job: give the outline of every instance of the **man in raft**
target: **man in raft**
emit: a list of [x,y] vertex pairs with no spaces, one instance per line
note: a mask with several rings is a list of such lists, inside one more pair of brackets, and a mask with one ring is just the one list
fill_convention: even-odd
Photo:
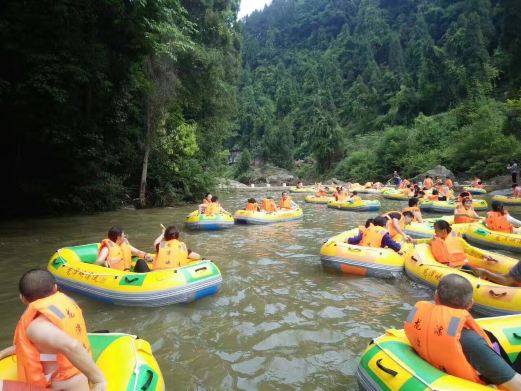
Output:
[[[72,299],[57,290],[57,286],[51,273],[45,270],[33,269],[23,274],[19,282],[20,299],[27,307],[20,319],[15,330],[14,345],[5,349],[0,352],[0,360],[16,353],[18,377],[19,380],[32,386],[61,391],[106,391],[107,383],[102,373],[91,358],[87,331],[81,309]],[[4,391],[13,390],[7,382],[4,386]]]
[[288,210],[295,209],[298,207],[296,203],[291,200],[293,199],[291,199],[286,191],[283,191],[281,195],[281,200],[280,198],[278,208]]
[[434,295],[435,303],[424,301],[418,302],[408,316],[404,327],[405,333],[411,345],[417,354],[432,365],[448,374],[480,384],[493,384],[507,390],[521,390],[521,377],[495,350],[488,336],[475,321],[469,312],[473,304],[473,287],[464,277],[454,274],[449,274],[441,279]]

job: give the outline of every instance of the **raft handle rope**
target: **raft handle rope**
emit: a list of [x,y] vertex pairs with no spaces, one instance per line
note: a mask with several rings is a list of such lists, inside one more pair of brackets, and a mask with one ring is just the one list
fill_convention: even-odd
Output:
[[[397,365],[398,365],[406,371],[423,384],[427,387],[427,390],[434,391],[438,391],[430,386],[430,384],[422,378],[414,371],[408,367],[399,360],[390,352],[385,350],[379,343],[376,339],[372,341],[374,342],[374,344],[385,354],[395,361]],[[378,366],[378,361],[377,364]]]
[[[134,382],[133,391],[138,390],[138,383],[140,370],[142,366],[141,362],[138,359],[137,350],[135,344],[135,340],[139,337],[133,336],[132,346],[134,353],[135,360],[133,372],[134,374]],[[140,391],[144,391],[148,390],[153,380],[154,376],[154,372],[148,368],[146,372],[147,374],[147,379],[145,383],[139,388]]]
[[386,367],[381,364],[382,359],[381,358],[376,361],[376,363],[377,367],[386,373],[394,377],[396,377],[398,373],[398,372]]

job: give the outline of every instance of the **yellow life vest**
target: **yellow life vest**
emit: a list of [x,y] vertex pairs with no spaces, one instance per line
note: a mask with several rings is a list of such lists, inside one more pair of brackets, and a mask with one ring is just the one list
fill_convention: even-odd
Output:
[[109,239],[104,239],[99,249],[100,253],[103,247],[107,247],[109,252],[106,261],[110,268],[120,270],[131,269],[131,257],[132,259],[131,248],[129,242],[125,239],[123,243],[119,245]]
[[188,251],[184,242],[174,239],[167,241],[162,241],[160,242],[158,251],[154,260],[153,265],[154,270],[158,270],[163,269],[180,267],[185,265],[190,261],[188,258]]

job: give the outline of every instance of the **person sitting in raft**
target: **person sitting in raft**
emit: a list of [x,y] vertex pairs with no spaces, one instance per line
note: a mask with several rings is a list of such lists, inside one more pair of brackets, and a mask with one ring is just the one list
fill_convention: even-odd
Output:
[[151,255],[132,246],[129,242],[124,232],[121,228],[113,226],[108,230],[108,238],[103,240],[98,251],[98,255],[95,264],[100,265],[119,270],[131,270],[132,264],[132,256],[137,256],[141,259],[152,261],[153,259]]
[[300,189],[304,188],[303,182],[302,181],[298,181],[296,185],[297,190],[298,189]]
[[515,228],[510,222],[510,217],[507,211],[505,210],[502,202],[494,200],[491,204],[492,211],[489,211],[485,220],[485,224],[490,230],[503,232],[510,233],[519,233],[519,230]]
[[18,379],[29,387],[21,388],[3,384],[5,390],[29,390],[30,385],[40,390],[83,391],[107,391],[107,383],[102,372],[95,364],[90,353],[90,346],[85,321],[81,310],[74,300],[58,291],[55,279],[48,270],[32,269],[23,274],[19,282],[20,299],[27,307],[17,324],[14,337],[14,345],[2,350],[0,354],[0,359],[16,354]]
[[263,211],[267,213],[272,213],[277,211],[277,208],[274,199],[270,196],[262,200],[261,205],[261,211]]
[[207,205],[211,203],[212,196],[210,193],[206,193],[203,199],[201,204],[198,207],[199,212],[200,214],[204,213],[205,210]]
[[248,198],[245,208],[246,211],[260,211],[260,209],[258,204],[255,199],[256,198],[250,198],[249,200]]
[[462,240],[463,240],[457,233],[453,232],[448,222],[444,220],[437,220],[434,224],[434,228],[435,234],[430,245],[433,256],[437,262],[453,267],[461,267],[468,263],[467,257],[464,251]]
[[323,188],[320,188],[315,194],[316,197],[324,197],[328,196],[328,194],[329,188],[327,187]]
[[410,211],[406,211],[402,213],[397,211],[391,211],[384,214],[383,217],[387,219],[388,223],[387,226],[390,235],[393,240],[400,234],[406,241],[412,241],[412,238],[403,231],[404,227],[413,221],[415,215]]
[[423,183],[423,185],[426,189],[427,190],[431,189],[434,185],[432,178],[428,175],[427,174]]
[[516,183],[515,183],[513,184],[512,185],[512,197],[519,198],[521,198],[521,186]]
[[457,224],[466,223],[470,223],[475,222],[480,220],[480,218],[473,208],[473,203],[472,199],[468,198],[464,198],[462,202],[459,203],[455,209],[454,214],[454,223]]
[[157,270],[181,267],[195,260],[200,260],[201,256],[187,248],[185,243],[179,240],[180,233],[175,226],[170,226],[166,228],[161,224],[162,232],[153,243],[156,250],[156,255],[153,264],[153,269]]
[[390,248],[396,252],[401,254],[401,244],[393,240],[385,227],[387,226],[387,222],[386,218],[382,216],[378,216],[371,221],[371,219],[367,220],[365,229],[360,229],[357,236],[347,239],[347,244],[379,248]]
[[230,213],[223,208],[222,207],[219,202],[219,198],[216,196],[212,196],[211,201],[206,207],[204,214],[207,216],[211,216],[217,214],[226,214],[230,215]]
[[441,279],[434,294],[434,303],[423,301],[417,302],[405,321],[404,330],[411,345],[418,355],[433,366],[450,375],[480,384],[494,384],[505,390],[521,390],[521,376],[495,351],[494,346],[486,333],[475,321],[469,312],[473,304],[473,288],[470,282],[462,276],[455,274],[449,274]]
[[453,186],[453,181],[448,177],[447,178],[446,176],[445,185],[449,190],[453,189],[454,185]]
[[419,199],[414,197],[408,200],[408,207],[402,209],[402,213],[404,213],[408,211],[412,213],[413,215],[413,222],[417,222],[421,223],[423,222],[422,218],[422,214],[420,209],[418,205],[419,205]]
[[353,203],[357,203],[362,201],[362,198],[359,196],[357,191],[353,191],[351,195],[347,198],[347,202]]
[[471,200],[472,202],[473,198],[471,193],[467,191],[464,191],[460,193],[457,199],[458,202],[463,202],[464,199],[467,198]]
[[432,192],[433,193],[426,198],[430,201],[438,201],[440,197],[437,189],[433,189]]
[[278,208],[281,209],[295,209],[298,207],[296,203],[292,201],[291,197],[289,197],[288,193],[285,191],[283,191],[280,198]]

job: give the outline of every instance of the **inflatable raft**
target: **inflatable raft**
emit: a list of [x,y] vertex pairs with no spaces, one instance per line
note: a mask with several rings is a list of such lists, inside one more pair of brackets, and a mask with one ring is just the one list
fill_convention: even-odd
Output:
[[[363,354],[357,370],[357,379],[361,390],[370,391],[414,391],[419,390],[454,391],[491,391],[490,387],[465,380],[448,374],[439,370],[418,356],[412,348],[403,330],[396,330],[392,329],[372,341]],[[515,361],[521,350],[519,335],[521,335],[521,315],[477,319],[477,323],[489,334],[494,342],[498,342],[503,351],[503,357],[511,363]]]
[[375,248],[348,244],[347,239],[355,236],[359,233],[359,229],[353,229],[330,238],[321,248],[320,253],[320,258],[324,268],[334,270],[343,273],[364,276],[370,276],[384,278],[392,278],[402,274],[404,267],[404,258],[393,250],[388,248]]
[[221,213],[209,216],[202,214],[197,210],[188,215],[185,221],[186,227],[190,229],[207,230],[218,230],[232,227],[234,224],[234,220],[232,216],[227,214]]
[[[521,313],[521,288],[504,286],[478,278],[472,274],[437,262],[434,258],[428,243],[422,243],[415,246],[414,250],[409,251],[405,258],[405,269],[407,276],[414,281],[435,289],[441,279],[448,274],[457,274],[467,279],[474,288],[474,305],[473,310],[487,316],[494,316]],[[517,264],[517,260],[508,256],[479,249],[470,245],[462,240],[467,257],[470,266],[482,268],[498,273],[507,274],[510,269]],[[484,256],[489,256],[495,261],[488,261]]]
[[254,211],[239,210],[235,212],[234,217],[236,224],[269,224],[292,221],[300,219],[303,217],[303,212],[301,208],[296,209],[292,210],[285,209],[270,213]]
[[127,271],[121,271],[93,264],[97,256],[99,244],[85,245],[66,247],[59,250],[52,256],[48,264],[48,269],[54,276],[60,287],[104,302],[120,305],[154,307],[178,303],[187,303],[214,294],[219,290],[222,283],[222,276],[217,266],[210,260],[195,261],[183,267],[174,269],[166,269],[144,273],[135,273]]
[[521,198],[517,197],[513,197],[500,195],[494,195],[491,200],[499,201],[503,203],[504,205],[508,205],[517,206],[517,205],[521,206]]
[[326,204],[330,202],[335,201],[335,198],[332,196],[323,196],[307,195],[304,200],[309,203]]
[[463,189],[468,192],[474,195],[482,195],[487,193],[487,191],[483,188],[478,188],[469,186],[465,186]]
[[408,201],[409,199],[409,197],[405,194],[401,192],[394,190],[390,191],[385,191],[382,193],[383,197],[384,198],[393,200],[404,201]]
[[[165,391],[165,386],[163,376],[156,360],[153,355],[151,347],[147,341],[128,334],[118,333],[90,333],[89,337],[93,359],[104,375],[108,383],[107,390],[112,391],[137,390],[158,391]],[[17,380],[16,356],[9,356],[0,361],[0,380]]]
[[493,231],[488,228],[482,223],[475,223],[469,225],[464,234],[466,240],[476,245],[507,251],[521,253],[521,234],[508,233],[497,231]]
[[[419,205],[421,210],[430,213],[453,213],[457,206],[458,202],[454,200],[446,201],[433,201],[421,200]],[[488,207],[487,200],[475,199],[473,201],[473,207],[475,211],[486,211]]]
[[381,206],[380,202],[377,200],[361,200],[357,202],[337,201],[332,201],[326,205],[330,208],[357,212],[374,211],[378,211]]

